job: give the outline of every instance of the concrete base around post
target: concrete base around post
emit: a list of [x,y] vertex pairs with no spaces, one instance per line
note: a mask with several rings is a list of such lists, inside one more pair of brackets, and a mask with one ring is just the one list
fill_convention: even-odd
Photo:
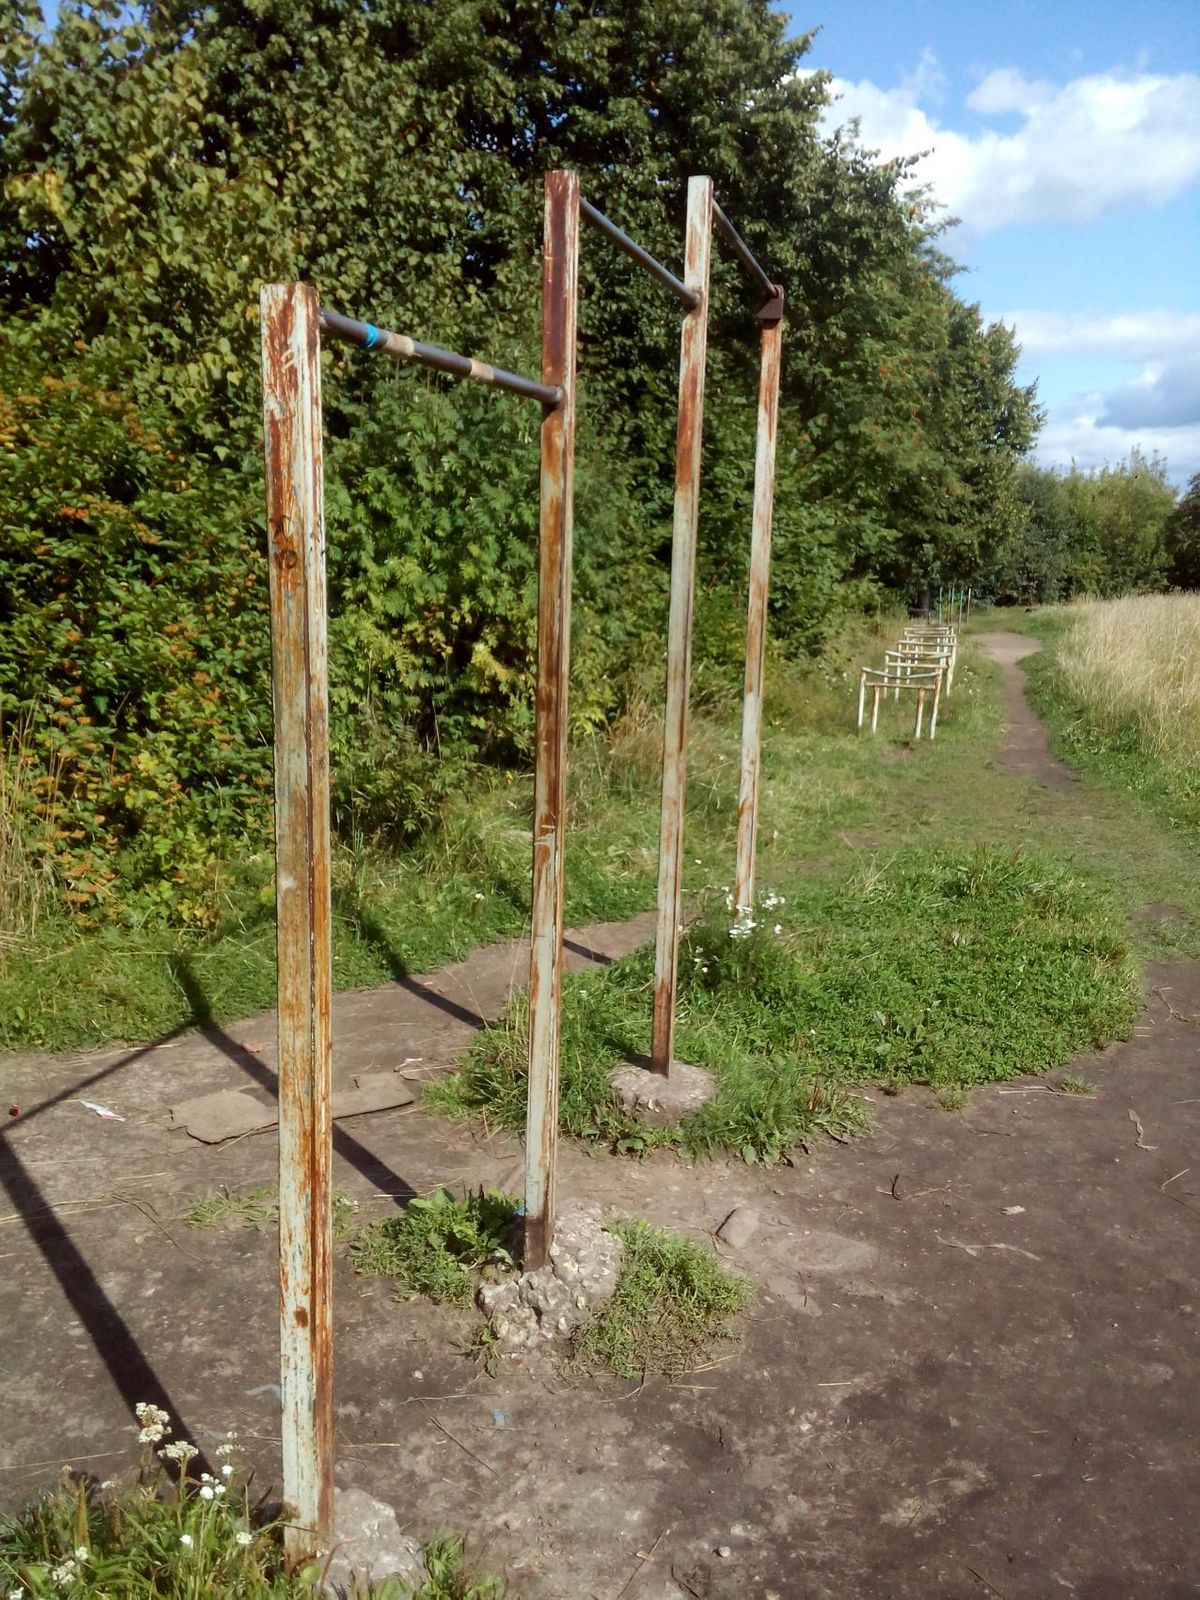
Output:
[[395,1509],[358,1488],[335,1490],[335,1548],[320,1587],[325,1595],[358,1600],[389,1578],[401,1578],[415,1590],[427,1577],[421,1545],[401,1532]]
[[715,1095],[717,1088],[715,1076],[705,1069],[674,1060],[668,1077],[629,1063],[614,1073],[611,1082],[616,1099],[621,1108],[649,1126],[661,1127],[672,1126],[699,1108]]
[[548,1266],[480,1285],[475,1302],[488,1319],[496,1351],[510,1355],[545,1347],[550,1342],[568,1339],[578,1326],[613,1297],[624,1249],[621,1239],[605,1229],[600,1206],[584,1202],[570,1200],[559,1209]]

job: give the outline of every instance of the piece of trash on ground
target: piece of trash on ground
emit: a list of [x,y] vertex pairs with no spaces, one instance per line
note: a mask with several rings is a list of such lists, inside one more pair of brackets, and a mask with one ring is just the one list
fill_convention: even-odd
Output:
[[109,1108],[87,1100],[80,1100],[79,1103],[91,1111],[103,1120],[111,1120],[124,1123],[127,1119]]

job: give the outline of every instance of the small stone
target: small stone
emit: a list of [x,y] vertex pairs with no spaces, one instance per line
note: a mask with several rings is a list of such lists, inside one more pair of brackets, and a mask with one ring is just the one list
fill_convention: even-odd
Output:
[[715,1553],[719,1558],[726,1559],[730,1558],[732,1554],[731,1546],[723,1545],[716,1548]]
[[717,1237],[724,1243],[735,1249],[741,1249],[746,1245],[757,1231],[760,1224],[759,1214],[751,1208],[742,1206],[732,1210],[721,1225],[717,1232]]

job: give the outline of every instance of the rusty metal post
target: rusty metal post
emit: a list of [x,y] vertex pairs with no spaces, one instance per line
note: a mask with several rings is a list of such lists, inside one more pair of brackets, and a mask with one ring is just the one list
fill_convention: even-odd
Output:
[[554,170],[546,175],[543,270],[543,383],[562,390],[561,401],[545,409],[541,433],[539,567],[528,1082],[523,1265],[528,1271],[545,1265],[554,1231],[563,920],[563,909],[575,423],[575,374],[579,241],[579,191],[577,174]]
[[666,690],[651,1070],[669,1075],[673,1053],[677,967],[680,924],[692,619],[696,557],[710,268],[713,224],[713,189],[710,177],[689,178],[684,273],[684,284],[698,295],[697,306],[685,316],[682,332],[668,633]]
[[315,291],[305,284],[273,284],[261,288],[264,435],[274,727],[279,1089],[279,1245],[283,1495],[294,1516],[284,1531],[288,1556],[299,1560],[331,1546],[333,1533],[333,1410],[332,1405],[330,1023],[331,963],[327,657],[319,311]]
[[782,291],[778,289],[761,314],[762,323],[751,550],[750,557],[735,891],[735,908],[753,907],[760,770],[768,594],[782,336]]

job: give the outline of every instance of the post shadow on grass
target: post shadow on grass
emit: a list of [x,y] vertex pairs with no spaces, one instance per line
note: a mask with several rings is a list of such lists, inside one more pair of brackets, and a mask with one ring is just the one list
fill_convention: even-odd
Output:
[[344,892],[338,897],[337,909],[353,926],[362,942],[378,956],[387,968],[394,983],[431,1006],[480,1031],[488,1025],[486,1020],[477,1013],[417,981],[403,958],[394,948],[386,929],[355,895]]
[[[277,1076],[256,1054],[230,1036],[214,1021],[212,1005],[185,956],[171,955],[167,961],[173,978],[188,1002],[192,1022],[207,1041],[276,1099],[278,1092]],[[389,1196],[403,1209],[417,1192],[408,1182],[397,1175],[380,1159],[335,1122],[331,1131],[334,1151],[378,1189]]]
[[[186,1441],[198,1451],[192,1473],[214,1470],[126,1321],[106,1293],[80,1249],[49,1204],[35,1180],[6,1138],[0,1135],[0,1182],[13,1208],[23,1217],[29,1234],[108,1371],[112,1383],[134,1417],[137,1403],[146,1402],[156,1405],[171,1416],[174,1437]],[[166,1469],[178,1477],[178,1469],[171,1463]]]

